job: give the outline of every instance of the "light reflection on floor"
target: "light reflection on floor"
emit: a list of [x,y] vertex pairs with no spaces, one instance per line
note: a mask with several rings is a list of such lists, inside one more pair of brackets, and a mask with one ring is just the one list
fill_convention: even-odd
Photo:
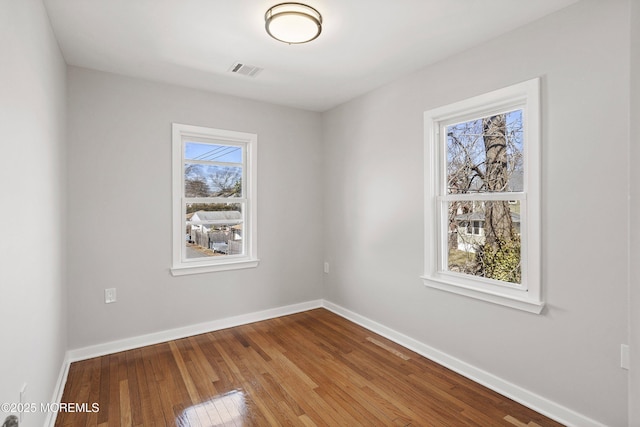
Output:
[[247,413],[245,394],[242,390],[234,390],[193,406],[186,408],[176,420],[177,427],[187,427],[196,426],[209,427],[227,425],[235,425],[239,426],[243,425],[243,420]]

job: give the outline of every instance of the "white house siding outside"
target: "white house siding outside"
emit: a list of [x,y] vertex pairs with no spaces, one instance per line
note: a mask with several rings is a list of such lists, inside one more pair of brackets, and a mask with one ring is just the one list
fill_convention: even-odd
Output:
[[188,244],[194,244],[202,248],[212,250],[216,253],[221,254],[237,254],[242,253],[242,213],[238,211],[203,211],[201,210],[193,213],[187,220],[186,225],[186,230],[187,234],[186,239]]

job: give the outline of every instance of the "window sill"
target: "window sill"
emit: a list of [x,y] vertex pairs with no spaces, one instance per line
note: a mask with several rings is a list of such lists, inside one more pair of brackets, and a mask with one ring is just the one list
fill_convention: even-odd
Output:
[[536,314],[540,314],[544,307],[545,303],[532,298],[528,292],[522,291],[520,295],[514,295],[484,290],[482,289],[475,289],[426,276],[422,276],[425,285],[428,287],[445,291],[508,307]]
[[225,271],[242,269],[253,268],[257,267],[259,263],[260,259],[252,259],[248,260],[232,261],[218,264],[196,265],[191,266],[187,265],[176,267],[170,269],[172,276],[178,276]]

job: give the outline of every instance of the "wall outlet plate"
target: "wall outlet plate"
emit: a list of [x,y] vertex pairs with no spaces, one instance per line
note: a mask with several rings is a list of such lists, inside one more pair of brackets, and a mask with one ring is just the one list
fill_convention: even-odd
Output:
[[105,289],[105,303],[107,304],[116,302],[116,288],[107,288],[109,289]]

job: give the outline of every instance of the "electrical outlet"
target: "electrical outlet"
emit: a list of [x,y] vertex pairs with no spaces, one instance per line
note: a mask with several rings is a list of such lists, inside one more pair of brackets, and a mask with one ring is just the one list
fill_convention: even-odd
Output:
[[105,289],[105,302],[106,304],[113,303],[117,301],[116,296],[116,288],[107,288],[109,289]]
[[328,274],[330,270],[329,264],[328,262],[324,262],[324,273]]

